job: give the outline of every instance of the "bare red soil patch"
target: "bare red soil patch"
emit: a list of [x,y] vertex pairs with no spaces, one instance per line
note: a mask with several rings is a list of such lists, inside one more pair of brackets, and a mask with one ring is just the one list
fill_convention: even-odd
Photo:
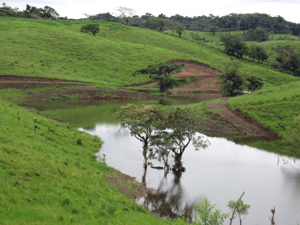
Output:
[[217,70],[203,64],[195,62],[187,61],[183,61],[175,60],[177,61],[172,61],[168,63],[172,64],[174,63],[179,65],[180,64],[185,63],[185,67],[183,68],[181,73],[178,73],[174,75],[174,76],[182,78],[190,78],[199,76],[202,77],[198,80],[182,87],[180,88],[193,89],[210,89],[217,90],[219,89],[217,85],[217,78],[218,78],[217,74],[222,72]]

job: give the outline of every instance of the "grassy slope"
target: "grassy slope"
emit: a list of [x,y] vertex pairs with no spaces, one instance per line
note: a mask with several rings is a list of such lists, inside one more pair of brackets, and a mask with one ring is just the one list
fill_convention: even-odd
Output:
[[[130,75],[133,71],[154,63],[170,61],[175,59],[192,60],[200,62],[221,70],[224,62],[229,61],[229,57],[221,51],[193,41],[187,38],[181,39],[175,36],[150,30],[124,26],[116,23],[87,21],[70,21],[36,20],[1,17],[1,21],[0,75],[7,75],[58,78],[94,82],[108,86],[117,86],[148,81],[149,78],[141,75],[133,79]],[[256,74],[263,77],[268,84],[276,85],[294,81],[294,77],[283,74],[261,65],[251,63],[246,60],[240,60],[242,64],[242,71],[247,75]],[[100,23],[101,32],[94,37],[91,33],[79,33],[81,26],[90,23]],[[118,66],[117,73],[111,70]]]
[[[0,100],[1,107],[0,152],[0,212],[1,224],[16,224],[24,222],[28,224],[37,224],[41,222],[55,224],[63,220],[69,222],[72,215],[74,223],[84,223],[93,224],[106,222],[111,213],[110,223],[121,224],[164,224],[166,220],[158,220],[151,216],[141,208],[137,211],[131,211],[132,203],[124,196],[111,189],[102,176],[113,171],[101,163],[96,162],[93,154],[98,151],[100,140],[56,122],[39,117],[40,123],[36,135],[33,134],[33,118],[35,114],[4,101]],[[139,76],[134,79],[129,76],[133,71],[153,63],[175,59],[194,60],[221,70],[223,61],[229,61],[229,57],[220,51],[190,40],[148,30],[124,26],[120,24],[101,22],[101,31],[95,38],[91,34],[79,33],[80,28],[91,21],[52,21],[9,18],[0,18],[1,26],[0,75],[8,75],[59,78],[94,82],[106,86],[116,86],[147,81],[147,77]],[[264,78],[267,85],[261,92],[232,99],[229,103],[233,109],[238,109],[256,121],[277,132],[283,137],[287,137],[284,127],[293,125],[290,117],[299,110],[298,97],[295,93],[299,87],[298,83],[291,85],[286,83],[298,81],[298,79],[273,70],[266,65],[262,65],[241,59],[242,71],[247,75],[255,74]],[[23,96],[25,92],[10,90],[1,97]],[[95,173],[101,183],[94,196],[95,184]],[[21,112],[21,120],[19,131],[17,125],[17,111]],[[78,138],[83,139],[83,146],[75,145]],[[119,70],[115,75],[111,68],[117,66]],[[283,86],[273,86],[281,84],[287,84]]]
[[276,132],[281,139],[273,142],[263,142],[251,143],[254,145],[259,146],[272,151],[300,157],[299,144],[299,134],[293,133],[293,129],[298,126],[293,117],[299,115],[300,107],[300,93],[299,95],[300,82],[295,82],[265,89],[251,94],[229,99],[229,105],[232,110],[238,110],[247,117],[269,130]]
[[[73,217],[74,224],[105,224],[110,216],[110,224],[169,224],[169,222],[162,219],[158,220],[141,207],[137,207],[136,211],[132,210],[133,203],[123,195],[110,188],[103,176],[115,171],[102,163],[96,161],[94,154],[101,145],[101,139],[79,131],[66,125],[39,116],[25,109],[1,100],[0,101],[1,107],[0,140],[0,224],[55,224],[65,221],[68,225]],[[39,119],[37,132],[34,136],[34,116]],[[18,127],[17,114],[19,110],[20,116],[20,126]],[[75,144],[79,137],[84,145]]]

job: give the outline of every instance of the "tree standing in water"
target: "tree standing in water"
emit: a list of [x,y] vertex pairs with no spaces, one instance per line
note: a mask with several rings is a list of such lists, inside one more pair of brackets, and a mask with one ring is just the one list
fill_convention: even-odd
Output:
[[161,160],[164,161],[166,167],[169,167],[167,158],[168,159],[170,152],[174,158],[175,164],[173,168],[174,171],[184,171],[185,169],[182,164],[182,157],[189,144],[192,143],[197,151],[201,148],[205,149],[209,145],[208,141],[204,141],[202,136],[198,135],[197,131],[202,127],[200,118],[196,110],[192,108],[175,108],[171,107],[167,108],[159,108],[155,106],[143,106],[143,108],[139,108],[134,105],[129,105],[121,108],[121,111],[115,114],[116,118],[120,119],[122,124],[130,130],[132,136],[133,136],[143,143],[143,148],[144,166],[147,167],[147,160],[148,158]]
[[121,122],[124,126],[130,130],[131,135],[143,143],[143,148],[144,166],[146,169],[147,165],[147,155],[151,146],[150,145],[150,141],[153,136],[157,134],[158,130],[154,127],[157,127],[156,120],[157,114],[155,113],[158,109],[157,107],[144,105],[143,108],[140,108],[135,105],[129,104],[129,105],[121,107],[121,111],[116,113],[115,117],[121,120]]

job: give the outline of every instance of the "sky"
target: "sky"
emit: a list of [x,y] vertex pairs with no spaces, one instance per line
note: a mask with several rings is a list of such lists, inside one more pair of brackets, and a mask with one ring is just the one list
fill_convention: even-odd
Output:
[[131,0],[112,0],[110,1],[104,0],[28,0],[2,0],[2,4],[4,2],[9,6],[13,8],[19,8],[19,10],[25,10],[26,4],[33,6],[40,7],[49,6],[53,8],[63,17],[73,18],[74,19],[85,18],[84,14],[93,15],[100,13],[104,13],[108,12],[113,13],[117,11],[113,10],[118,7],[125,7],[134,9],[137,15],[141,16],[146,13],[150,13],[156,16],[162,13],[168,16],[168,17],[177,14],[192,17],[212,14],[215,16],[223,16],[232,13],[265,13],[271,16],[276,16],[280,15],[290,22],[300,23],[299,8],[300,10],[300,0],[186,0],[182,1],[166,0],[153,0],[149,1]]

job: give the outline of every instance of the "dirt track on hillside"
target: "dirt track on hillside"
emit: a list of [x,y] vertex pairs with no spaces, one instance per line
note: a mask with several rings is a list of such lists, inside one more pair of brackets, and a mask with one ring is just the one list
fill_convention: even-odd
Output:
[[84,86],[88,83],[73,81],[69,81],[57,79],[41,78],[28,77],[8,76],[0,76],[0,89],[10,88],[21,89],[26,90],[24,89],[43,88],[52,87],[56,86],[58,87],[79,86]]
[[[269,131],[265,129],[259,125],[248,119],[243,115],[237,111],[232,111],[228,108],[227,104],[228,102],[228,98],[224,98],[223,101],[216,104],[213,104],[211,108],[214,112],[213,120],[225,122],[224,126],[223,126],[218,130],[227,133],[227,135],[221,135],[227,137],[225,136],[231,137],[236,140],[241,139],[247,138],[254,139],[274,139],[278,138],[276,133]],[[208,126],[207,132],[216,132],[217,129],[212,128],[211,130]],[[229,130],[226,129],[227,125],[230,126]]]

